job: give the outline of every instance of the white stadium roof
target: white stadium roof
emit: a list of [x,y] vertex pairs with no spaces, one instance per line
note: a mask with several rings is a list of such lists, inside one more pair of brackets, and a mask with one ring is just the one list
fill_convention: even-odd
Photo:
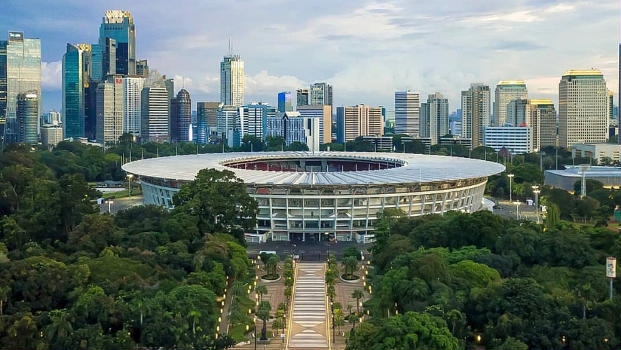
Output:
[[[130,162],[123,165],[122,169],[134,175],[171,180],[192,181],[200,170],[210,168],[221,170],[230,170],[246,183],[262,185],[347,185],[392,184],[444,181],[484,177],[500,173],[506,169],[502,164],[474,159],[455,157],[402,153],[344,152],[248,152],[246,153],[213,153],[153,158]],[[293,172],[239,169],[222,165],[233,161],[269,159],[281,159],[285,158],[296,159],[306,158],[315,159],[347,159],[376,162],[399,162],[402,166],[388,169],[335,172]]]

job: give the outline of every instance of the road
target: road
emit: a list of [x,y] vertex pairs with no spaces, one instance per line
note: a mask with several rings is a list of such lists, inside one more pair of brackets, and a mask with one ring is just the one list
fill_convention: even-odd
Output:
[[[100,212],[105,213],[109,211],[114,214],[121,210],[127,209],[131,207],[143,204],[143,195],[127,197],[117,198],[107,201],[102,202],[100,205]],[[111,204],[108,203],[111,202]]]
[[[503,217],[508,218],[517,219],[516,213],[517,209],[515,204],[506,200],[501,200],[493,198],[492,200],[497,203],[494,209],[494,213]],[[519,220],[525,220],[536,221],[536,213],[535,206],[528,206],[525,202],[521,202],[519,206]],[[539,212],[540,220],[544,217],[541,214],[543,213]]]

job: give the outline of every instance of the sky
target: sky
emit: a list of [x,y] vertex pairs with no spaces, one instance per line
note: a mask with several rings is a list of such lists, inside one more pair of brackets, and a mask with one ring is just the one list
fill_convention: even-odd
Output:
[[620,38],[621,1],[617,0],[580,1],[514,0],[493,1],[471,0],[416,1],[412,0],[378,1],[357,0],[351,1],[317,0],[310,1],[264,0],[124,0],[29,0],[27,6],[20,0],[3,0],[3,12],[0,16],[0,34],[4,41],[8,31],[23,31],[26,37],[39,37],[42,42],[42,77],[44,110],[61,110],[62,57],[68,43],[97,43],[99,26],[105,10],[118,9],[131,11],[136,28],[137,59],[148,59],[150,68],[175,79],[177,90],[183,86],[190,92],[193,102],[219,100],[219,62],[228,52],[229,38],[235,54],[240,54],[245,63],[246,85],[245,102],[263,101],[276,105],[277,93],[307,87],[310,83],[324,81],[333,85],[335,105],[366,104],[393,107],[394,91],[409,89],[421,93],[421,102],[437,90],[448,97],[451,112],[459,107],[459,94],[473,82],[488,83],[492,91],[499,80],[525,80],[531,98],[550,98],[557,104],[558,83],[563,72],[569,69],[598,68],[603,72],[609,89],[618,94],[618,50]]

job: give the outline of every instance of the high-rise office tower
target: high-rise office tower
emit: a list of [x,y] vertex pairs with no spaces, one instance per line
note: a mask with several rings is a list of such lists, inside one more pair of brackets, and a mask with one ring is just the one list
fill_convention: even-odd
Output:
[[420,136],[423,137],[429,138],[432,145],[438,144],[441,137],[449,133],[448,112],[448,99],[444,97],[441,93],[437,92],[436,93],[429,95],[426,103],[421,104],[420,111]]
[[123,77],[120,75],[109,75],[105,81],[98,84],[96,91],[96,141],[104,145],[109,142],[116,143],[123,132],[124,97],[123,88]]
[[507,106],[512,100],[519,99],[527,99],[527,90],[525,82],[520,80],[513,80],[509,81],[501,81],[497,84],[495,92],[494,113],[494,126],[504,126],[507,120]]
[[180,142],[189,142],[191,119],[191,100],[189,92],[182,88],[178,93],[176,97],[171,100],[171,142],[175,143]]
[[281,112],[293,111],[292,100],[291,102],[292,96],[291,92],[281,92],[279,93],[278,94],[278,111]]
[[296,106],[304,106],[309,104],[309,90],[307,89],[297,89],[296,92]]
[[309,90],[309,94],[308,105],[333,105],[333,97],[332,86],[324,82],[319,83],[315,83],[310,86]]
[[123,77],[124,110],[123,132],[131,134],[136,136],[140,136],[141,128],[141,114],[142,110],[141,105],[141,92],[144,86],[145,78],[135,76],[130,77]]
[[603,143],[607,141],[609,120],[608,115],[608,99],[606,83],[602,74],[599,70],[570,70],[564,73],[559,84],[559,146],[568,148],[577,143]]
[[63,114],[62,119],[62,123],[64,135],[69,138],[80,138],[85,136],[85,98],[84,100],[85,90],[84,85],[88,83],[88,76],[84,76],[83,50],[76,45],[71,44],[67,44],[66,52],[63,56],[62,65],[62,110]]
[[[237,129],[238,125],[238,115],[239,111],[237,107],[233,106],[225,106],[220,103],[217,112],[217,128],[216,132],[221,139],[225,139],[228,146],[230,147],[239,146],[241,139],[240,141],[239,133]],[[208,108],[209,106],[205,107]]]
[[99,32],[99,45],[104,46],[106,38],[114,39],[116,43],[116,52],[114,57],[115,63],[115,70],[116,74],[131,75],[136,75],[135,28],[130,12],[118,10],[111,10],[105,12]]
[[[0,41],[0,127],[2,142],[16,142],[18,138],[17,121],[17,98],[19,94],[35,91],[38,99],[38,111],[37,115],[41,115],[41,44],[39,39],[24,38],[23,32],[8,32],[8,41]],[[37,116],[37,125],[39,119]]]
[[337,121],[338,127],[337,138],[337,142],[342,143],[353,140],[360,136],[383,136],[383,125],[381,107],[373,107],[365,105],[355,105],[357,106],[337,107]]
[[297,107],[297,111],[299,112],[301,117],[313,117],[319,119],[319,127],[320,143],[332,143],[332,106],[328,105],[315,105],[309,106],[301,105]]
[[38,112],[39,104],[39,97],[36,90],[35,90],[18,94],[17,99],[16,120],[17,118],[17,141],[22,143],[35,144],[38,142],[38,126],[39,116]]
[[224,56],[223,60],[220,64],[220,102],[226,105],[232,105],[238,107],[244,105],[245,78],[244,75],[244,64],[239,55],[230,55]]
[[[208,143],[209,141],[210,134],[218,128],[218,109],[223,105],[219,102],[197,102],[197,116],[196,120],[197,124],[197,135],[196,142],[202,144]],[[230,122],[232,128],[235,121],[234,119]],[[218,129],[218,137],[222,137]],[[232,111],[236,112],[236,108],[231,108]]]
[[419,125],[420,127],[420,115],[419,94],[408,90],[406,91],[399,91],[395,92],[395,134],[405,134],[416,138],[420,136]]
[[154,142],[161,143],[170,141],[170,131],[169,116],[170,104],[169,93],[164,78],[159,76],[160,75],[153,71],[147,80],[141,94],[141,138],[143,142]]
[[238,112],[237,128],[240,133],[240,139],[247,135],[252,135],[262,140],[266,136],[267,118],[276,117],[276,109],[268,104],[264,103],[252,103],[250,104],[239,107]]
[[116,50],[117,44],[115,39],[111,38],[100,38],[100,43],[91,45],[92,51],[92,63],[91,80],[98,82],[105,80],[107,75],[111,75],[116,74]]
[[140,60],[136,61],[136,75],[144,78],[148,77],[149,73],[148,61],[146,59],[144,60]]
[[484,128],[490,125],[490,93],[489,86],[479,83],[472,83],[469,90],[461,92],[462,126],[462,137],[471,139],[471,147],[474,148],[482,145],[484,134]]
[[536,152],[537,151],[546,146],[557,146],[557,132],[556,113],[554,105],[550,99],[529,99],[526,108],[526,117],[525,124],[532,128],[533,148]]
[[523,125],[521,124],[530,124],[527,120],[527,111],[528,99],[524,98],[519,98],[511,101],[507,104],[506,113],[506,118],[505,122],[502,126],[508,125],[518,127]]

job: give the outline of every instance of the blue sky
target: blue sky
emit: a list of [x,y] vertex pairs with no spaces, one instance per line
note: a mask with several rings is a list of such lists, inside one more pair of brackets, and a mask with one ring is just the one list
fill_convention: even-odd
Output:
[[0,32],[4,38],[9,30],[24,31],[27,37],[42,38],[42,68],[45,110],[61,108],[61,60],[67,43],[96,43],[101,19],[106,9],[123,9],[132,12],[137,32],[137,58],[148,59],[150,67],[175,78],[177,90],[184,83],[194,102],[219,100],[219,62],[228,49],[228,38],[232,39],[234,51],[242,56],[246,69],[246,101],[264,101],[275,104],[277,92],[308,86],[311,82],[326,81],[334,85],[334,102],[338,105],[365,104],[393,106],[395,90],[411,88],[425,96],[439,90],[448,97],[451,111],[458,107],[460,90],[467,88],[471,82],[485,82],[493,88],[498,80],[525,79],[531,98],[551,98],[556,103],[560,76],[565,70],[596,67],[603,71],[609,88],[618,93],[618,44],[620,40],[620,0],[576,1],[467,1],[455,0],[433,1],[338,1],[232,0],[226,1],[166,0],[99,1],[93,0],[27,0],[3,0],[3,10],[0,16]]

